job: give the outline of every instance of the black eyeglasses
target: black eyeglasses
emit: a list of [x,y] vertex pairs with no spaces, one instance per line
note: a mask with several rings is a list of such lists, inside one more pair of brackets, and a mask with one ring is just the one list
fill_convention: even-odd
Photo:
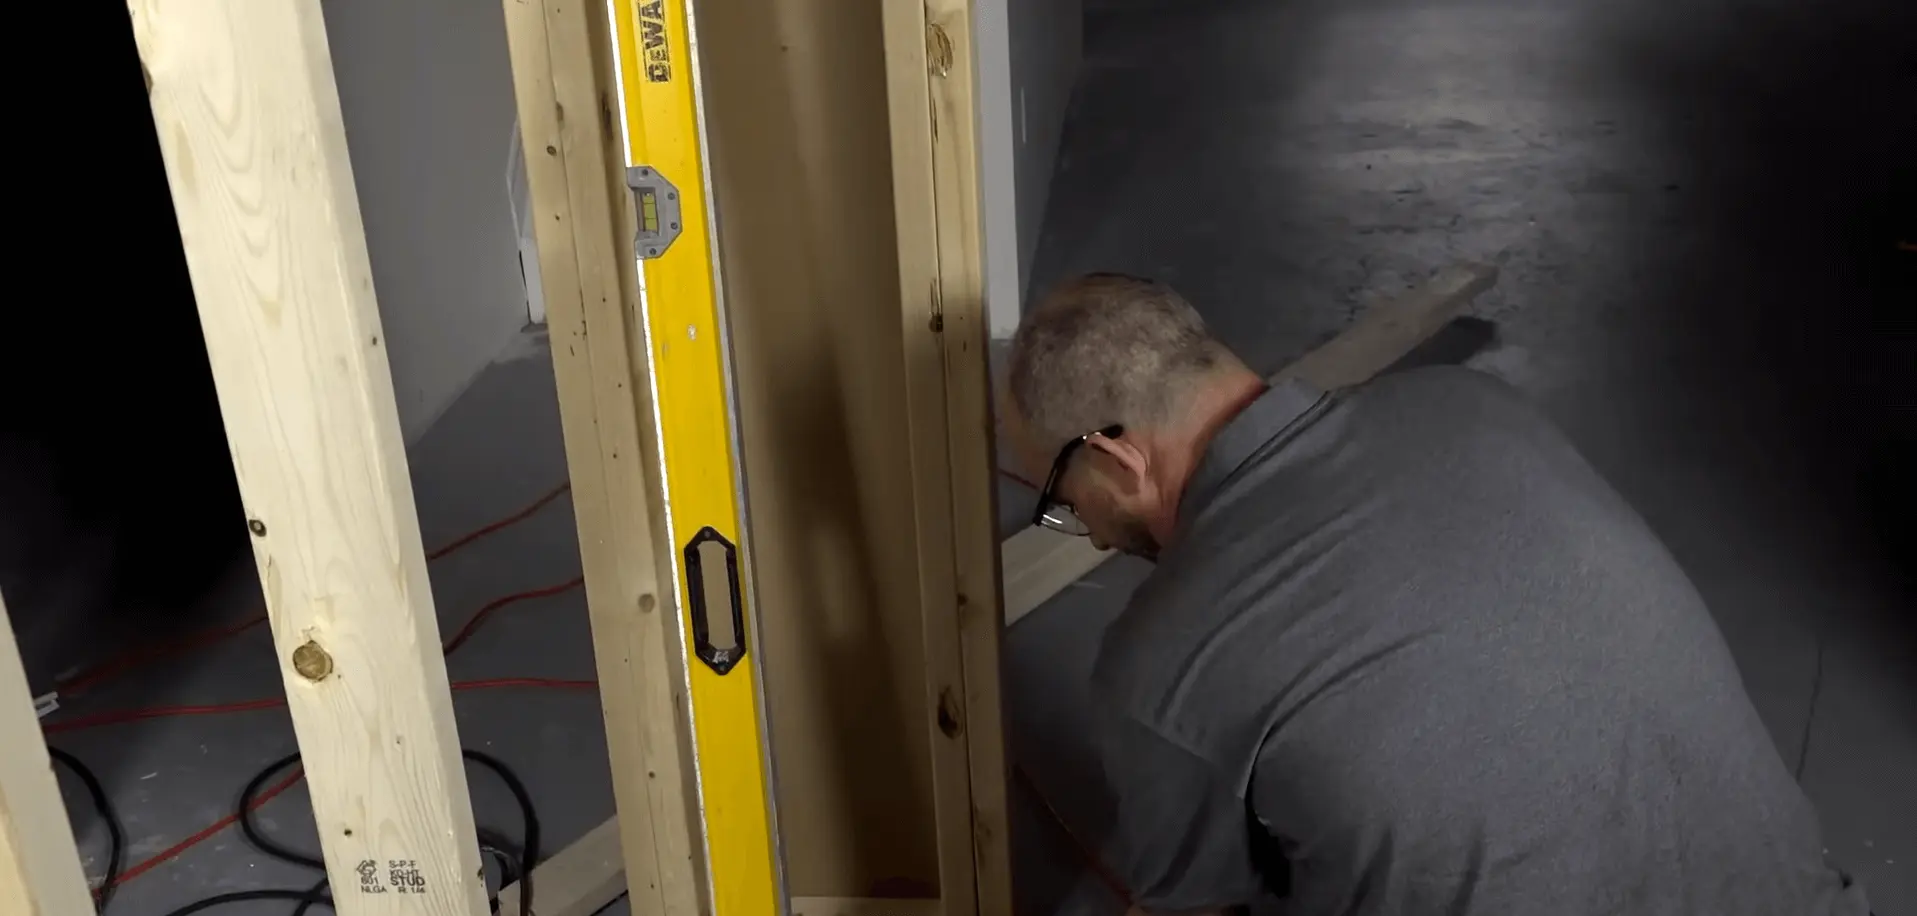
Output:
[[1034,512],[1032,524],[1075,536],[1089,535],[1089,530],[1070,505],[1056,498],[1055,491],[1075,452],[1095,435],[1114,440],[1123,434],[1123,425],[1111,425],[1080,436],[1067,442],[1059,452],[1041,489]]

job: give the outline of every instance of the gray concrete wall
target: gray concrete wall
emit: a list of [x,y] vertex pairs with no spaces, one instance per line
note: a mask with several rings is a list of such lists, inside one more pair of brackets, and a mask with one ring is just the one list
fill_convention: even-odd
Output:
[[507,171],[516,112],[500,5],[444,0],[326,0],[324,11],[402,425],[408,442],[416,440],[529,321],[520,272],[518,235],[508,194]]

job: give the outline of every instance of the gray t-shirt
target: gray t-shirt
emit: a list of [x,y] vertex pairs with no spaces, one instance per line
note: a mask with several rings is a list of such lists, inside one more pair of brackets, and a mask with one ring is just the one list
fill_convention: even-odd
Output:
[[1119,819],[1108,854],[1142,907],[1169,912],[1252,902],[1282,861],[1260,846],[1268,839],[1290,863],[1289,913],[1745,916],[1867,913],[1862,891],[1824,861],[1816,818],[1750,703],[1732,659],[1699,595],[1645,523],[1546,420],[1506,385],[1464,369],[1407,371],[1331,397],[1291,382],[1268,391],[1226,426],[1211,444],[1184,496],[1178,535],[1105,638],[1094,679],[1108,706],[1097,724]]

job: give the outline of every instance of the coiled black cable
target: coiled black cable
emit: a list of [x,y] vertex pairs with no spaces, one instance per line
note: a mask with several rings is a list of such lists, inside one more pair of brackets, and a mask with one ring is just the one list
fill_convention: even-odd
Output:
[[124,866],[125,838],[123,827],[101,783],[92,771],[76,757],[57,748],[47,747],[50,757],[70,770],[83,785],[108,830],[110,843],[107,869],[98,890],[94,893],[97,912],[104,912],[114,894],[119,876]]
[[[541,835],[539,821],[528,790],[513,771],[502,762],[484,753],[464,748],[461,753],[465,758],[492,770],[506,786],[521,810],[523,827],[523,841],[518,857],[518,879],[520,887],[519,916],[532,916],[532,900],[533,892],[532,867],[539,859]],[[492,900],[494,910],[497,911],[497,897]]]
[[[515,773],[506,764],[480,751],[464,750],[461,756],[492,771],[510,791],[522,813],[524,841],[516,846],[495,832],[481,828],[477,831],[481,852],[498,862],[502,887],[517,882],[520,888],[519,916],[532,916],[532,890],[531,871],[540,854],[540,825],[530,794]],[[271,763],[247,782],[238,799],[237,820],[246,839],[268,857],[324,872],[324,861],[319,856],[293,849],[267,835],[257,824],[254,801],[270,780],[299,761],[299,754],[290,754]],[[82,782],[110,833],[109,866],[96,896],[96,909],[103,913],[113,893],[124,863],[125,831],[101,783],[87,766],[71,754],[49,747],[50,756],[70,770]],[[290,916],[307,916],[314,906],[334,907],[325,878],[307,889],[263,889],[225,893],[201,899],[169,912],[166,916],[187,916],[231,904],[276,900],[298,903]],[[498,912],[497,895],[490,898],[493,911]]]
[[[524,842],[517,848],[503,838],[483,828],[477,831],[482,851],[495,857],[501,863],[501,887],[517,880],[520,885],[520,916],[531,916],[531,865],[539,860],[539,822],[530,794],[514,772],[504,763],[482,752],[462,750],[463,757],[492,771],[506,786],[522,812]],[[267,836],[257,823],[254,800],[271,780],[300,761],[300,754],[294,753],[274,761],[254,776],[242,790],[238,803],[238,819],[242,832],[255,847],[272,858],[324,872],[324,861],[319,856],[293,849]],[[331,905],[330,898],[318,893],[327,885],[324,880],[311,891],[307,892],[291,916],[306,916],[312,906],[319,904]],[[495,895],[490,902],[496,913],[499,903]],[[167,916],[186,916],[177,911]]]

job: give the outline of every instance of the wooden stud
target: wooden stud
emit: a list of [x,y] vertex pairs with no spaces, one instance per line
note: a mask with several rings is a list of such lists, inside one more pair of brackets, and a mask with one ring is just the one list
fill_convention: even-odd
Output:
[[[995,506],[995,475],[982,258],[971,0],[891,0],[884,5],[894,193],[908,357],[908,383],[914,387],[912,430],[919,482],[922,565],[938,564],[938,573],[923,577],[929,639],[955,639],[959,651],[969,811],[970,862],[942,851],[942,866],[956,876],[969,871],[971,901],[947,891],[948,911],[1010,914],[1012,901],[999,663],[1002,634]],[[956,828],[940,823],[941,842],[957,842]],[[930,626],[949,617],[957,626]]]
[[0,912],[22,916],[58,916],[91,912],[94,906],[76,850],[73,833],[40,728],[34,704],[4,602],[0,598],[0,745],[8,749],[0,755]]
[[[617,824],[612,832],[602,826],[534,875],[535,902],[541,913],[593,912],[583,902],[617,886],[617,867],[622,864],[636,911],[692,916],[702,911],[706,885],[702,857],[694,854],[701,834],[652,402],[647,398],[648,356],[640,323],[636,275],[628,240],[631,236],[630,199],[622,179],[608,24],[604,5],[569,0],[504,0],[540,268],[549,327],[613,777]],[[550,883],[537,880],[572,856],[580,868],[558,872]],[[613,883],[594,877],[614,868]]]
[[959,608],[959,634],[966,694],[967,744],[972,802],[972,836],[979,914],[1009,916],[1013,906],[1009,829],[1008,775],[1001,701],[1002,590],[996,505],[997,475],[988,348],[989,324],[985,295],[972,0],[929,0],[925,6],[932,120],[933,184],[936,204],[950,495]]
[[328,872],[341,914],[483,914],[488,912],[467,786],[342,121],[320,0],[234,0],[188,3],[130,2],[139,53],[152,82],[151,102],[258,566]]

